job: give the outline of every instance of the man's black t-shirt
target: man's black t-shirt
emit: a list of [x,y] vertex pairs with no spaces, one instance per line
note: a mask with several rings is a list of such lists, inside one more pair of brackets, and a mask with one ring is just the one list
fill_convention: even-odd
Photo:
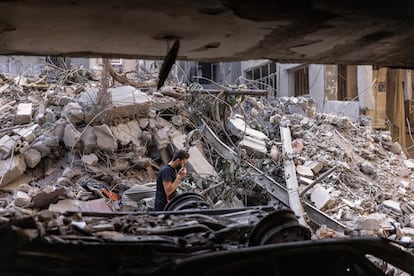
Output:
[[175,169],[168,165],[164,165],[161,169],[158,174],[156,188],[155,207],[155,211],[163,211],[167,203],[167,196],[164,189],[163,182],[164,181],[169,181],[174,182],[177,176]]

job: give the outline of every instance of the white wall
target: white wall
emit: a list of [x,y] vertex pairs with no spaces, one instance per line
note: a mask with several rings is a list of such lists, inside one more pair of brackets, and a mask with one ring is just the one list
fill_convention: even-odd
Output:
[[278,97],[284,97],[293,96],[292,84],[290,84],[289,74],[288,69],[294,68],[295,67],[300,65],[302,64],[286,64],[279,63],[277,64],[278,80],[277,78],[278,86]]
[[323,110],[323,106],[325,90],[324,85],[325,67],[326,66],[322,65],[311,64],[310,66],[309,64],[309,93],[312,98],[314,98],[317,106],[318,111],[322,111]]

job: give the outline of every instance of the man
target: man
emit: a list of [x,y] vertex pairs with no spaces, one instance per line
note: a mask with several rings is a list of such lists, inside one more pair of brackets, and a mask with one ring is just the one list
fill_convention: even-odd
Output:
[[176,190],[180,182],[186,174],[186,170],[185,165],[189,157],[189,153],[183,150],[178,150],[180,151],[175,152],[171,161],[166,165],[162,167],[158,174],[156,188],[155,211],[160,211],[164,210],[165,206],[169,202],[171,194]]

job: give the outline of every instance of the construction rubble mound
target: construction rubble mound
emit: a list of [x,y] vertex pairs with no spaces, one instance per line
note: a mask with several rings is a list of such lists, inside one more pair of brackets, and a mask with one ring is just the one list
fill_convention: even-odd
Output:
[[[188,87],[169,84],[160,90],[150,87],[139,89],[132,86],[114,83],[108,87],[93,78],[86,81],[50,81],[44,77],[25,77],[0,74],[0,81],[0,191],[0,225],[14,225],[22,228],[32,240],[49,234],[116,238],[138,235],[153,235],[167,232],[163,226],[170,225],[177,219],[181,225],[189,225],[194,218],[181,218],[157,216],[144,216],[141,221],[134,221],[127,213],[153,211],[156,177],[161,165],[167,163],[176,149],[189,150],[188,174],[178,188],[178,193],[193,192],[202,195],[213,209],[242,208],[252,206],[271,206],[277,210],[289,207],[287,181],[295,177],[299,199],[304,208],[304,221],[311,227],[313,240],[330,237],[374,235],[400,241],[412,241],[414,237],[414,160],[408,159],[399,144],[394,142],[388,131],[373,130],[363,117],[358,121],[335,115],[318,113],[313,100],[305,97],[291,98],[272,98],[224,93],[202,93],[196,85]],[[326,217],[341,226],[335,229],[328,224],[313,222],[308,210],[323,213]],[[292,162],[294,170],[286,175],[286,162]],[[281,133],[287,129],[290,136],[288,146]],[[126,216],[99,216],[100,213],[120,213]],[[34,223],[16,223],[33,217]],[[220,223],[231,224],[230,218],[222,218]],[[238,86],[241,92],[246,87]],[[285,146],[292,150],[286,153]]]

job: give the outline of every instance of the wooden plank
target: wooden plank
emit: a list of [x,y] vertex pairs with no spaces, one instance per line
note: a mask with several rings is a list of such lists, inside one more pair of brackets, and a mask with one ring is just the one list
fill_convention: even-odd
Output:
[[307,226],[304,216],[304,212],[302,204],[300,200],[299,192],[298,187],[298,182],[296,174],[296,170],[295,165],[293,159],[293,153],[290,128],[285,127],[280,127],[280,131],[281,135],[284,165],[284,170],[287,189],[290,207],[299,218],[298,219],[302,225]]

